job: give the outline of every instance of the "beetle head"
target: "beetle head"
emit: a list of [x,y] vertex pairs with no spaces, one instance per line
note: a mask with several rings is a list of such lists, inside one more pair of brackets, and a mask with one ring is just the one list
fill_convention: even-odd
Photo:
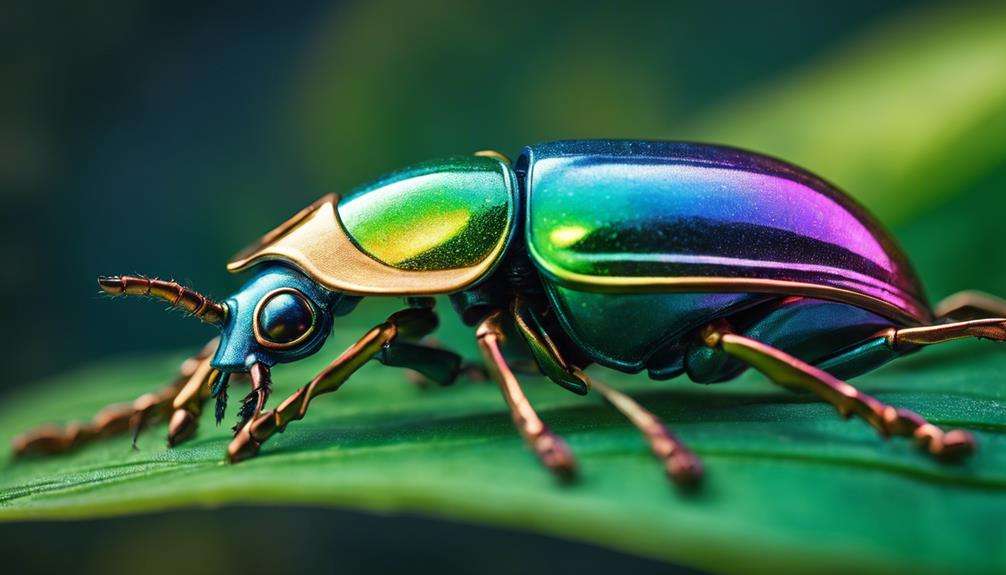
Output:
[[296,361],[318,351],[330,333],[334,316],[346,314],[353,309],[360,298],[326,290],[295,269],[279,264],[266,264],[247,283],[222,303],[218,303],[190,289],[176,283],[134,276],[99,277],[99,284],[103,291],[111,295],[139,295],[167,301],[172,307],[184,310],[221,330],[220,343],[211,364],[216,369],[226,372],[244,372],[257,362],[269,367],[275,364]]
[[221,329],[221,342],[212,363],[213,367],[225,371],[246,371],[253,363],[260,362],[267,366],[299,360],[318,351],[331,331],[333,316],[349,313],[360,299],[324,289],[296,269],[272,263],[262,269],[223,303],[229,311]]

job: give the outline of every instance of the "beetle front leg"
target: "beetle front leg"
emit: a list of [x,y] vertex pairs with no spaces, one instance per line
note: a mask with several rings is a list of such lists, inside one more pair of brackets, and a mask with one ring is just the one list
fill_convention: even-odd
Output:
[[541,462],[561,479],[571,478],[575,475],[577,466],[574,456],[564,440],[550,431],[534,410],[504,358],[501,347],[503,336],[501,323],[503,315],[499,310],[489,315],[479,326],[476,333],[478,343],[491,374],[498,384],[509,407],[514,424]]
[[211,368],[208,357],[198,368],[195,374],[185,383],[172,402],[172,413],[169,420],[167,441],[169,446],[174,447],[187,440],[193,436],[198,426],[198,419],[202,411],[203,406],[210,395],[210,389],[214,383],[220,376],[220,372]]
[[203,385],[213,372],[209,364],[218,343],[218,339],[212,339],[197,355],[185,360],[179,370],[179,375],[173,383],[160,390],[142,395],[132,402],[107,406],[96,414],[90,421],[71,423],[65,426],[45,426],[25,433],[12,440],[13,453],[18,456],[33,454],[57,454],[75,449],[86,443],[130,430],[134,430],[134,447],[137,433],[147,424],[164,416],[170,409],[178,395],[191,386],[198,388]]
[[373,328],[323,370],[308,384],[290,396],[276,408],[262,413],[254,417],[238,431],[228,448],[228,459],[234,463],[256,456],[263,443],[277,432],[283,430],[290,422],[301,419],[305,416],[310,401],[319,395],[335,391],[357,370],[398,338],[409,338],[420,337],[432,331],[438,323],[432,308],[422,307],[402,310],[393,314],[383,323]]
[[836,407],[843,416],[855,414],[865,420],[885,437],[891,435],[913,437],[919,445],[933,455],[945,459],[958,459],[971,453],[975,448],[975,440],[969,432],[962,430],[945,431],[930,423],[917,413],[888,405],[819,369],[775,348],[732,332],[726,322],[718,322],[705,328],[701,333],[703,343],[711,348],[718,349],[762,372],[773,382],[788,388],[802,389],[812,392]]

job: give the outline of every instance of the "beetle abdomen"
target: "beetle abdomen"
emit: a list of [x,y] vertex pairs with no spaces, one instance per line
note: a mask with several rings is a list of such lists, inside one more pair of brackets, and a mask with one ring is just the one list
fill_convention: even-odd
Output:
[[616,293],[667,292],[718,293],[722,292],[800,295],[850,303],[905,325],[927,322],[931,316],[921,288],[906,258],[883,229],[856,203],[822,180],[783,161],[720,146],[657,142],[609,141],[568,141],[527,147],[516,168],[524,177],[527,210],[525,236],[531,257],[549,283],[580,291]]
[[728,293],[610,294],[575,290],[552,284],[548,290],[557,310],[559,320],[565,332],[591,360],[607,367],[634,373],[649,368],[656,379],[664,379],[678,375],[684,369],[682,361],[687,345],[680,345],[679,341],[718,317],[725,317],[774,297],[757,294]]

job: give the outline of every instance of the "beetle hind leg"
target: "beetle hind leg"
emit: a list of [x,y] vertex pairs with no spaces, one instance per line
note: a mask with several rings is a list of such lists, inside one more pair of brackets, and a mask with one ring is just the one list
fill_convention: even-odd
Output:
[[889,406],[822,370],[768,345],[734,333],[724,321],[705,327],[701,334],[703,343],[708,347],[721,350],[760,371],[775,383],[788,388],[808,390],[833,404],[845,418],[854,414],[866,421],[885,437],[891,435],[911,437],[932,455],[947,460],[958,459],[971,453],[975,447],[975,440],[969,432],[961,430],[944,431],[914,412]]
[[170,411],[180,394],[191,386],[199,387],[210,377],[212,370],[208,364],[218,342],[214,339],[198,354],[184,362],[175,381],[161,390],[145,394],[128,403],[110,405],[99,411],[89,422],[74,422],[64,426],[47,425],[27,432],[15,438],[11,443],[15,456],[34,455],[48,455],[68,452],[92,441],[129,431],[133,432],[133,447],[138,435],[149,423],[163,418]]
[[943,300],[936,306],[935,314],[939,323],[925,326],[891,329],[882,334],[890,347],[896,350],[911,349],[916,347],[937,344],[963,338],[974,338],[998,341],[1006,341],[1006,300],[981,292],[972,290],[957,293]]
[[931,345],[964,338],[976,338],[997,341],[1006,341],[1006,318],[1000,317],[953,322],[927,326],[893,329],[886,334],[887,342],[895,349],[906,347]]

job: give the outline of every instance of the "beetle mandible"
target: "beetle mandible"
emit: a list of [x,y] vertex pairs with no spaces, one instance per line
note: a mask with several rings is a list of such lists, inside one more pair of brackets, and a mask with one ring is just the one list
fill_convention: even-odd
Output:
[[[823,179],[783,161],[729,147],[675,142],[598,140],[553,142],[527,147],[515,163],[491,151],[420,164],[382,178],[345,196],[328,194],[237,255],[227,266],[231,272],[253,271],[250,281],[222,303],[173,282],[134,276],[100,277],[99,287],[109,295],[140,295],[165,301],[220,329],[220,336],[184,365],[175,384],[123,406],[107,408],[88,423],[35,430],[15,440],[16,453],[61,452],[116,431],[138,430],[153,417],[169,417],[168,443],[174,446],[192,435],[205,400],[217,397],[217,420],[223,417],[230,374],[247,374],[252,382],[226,455],[232,463],[255,456],[272,435],[305,416],[312,398],[337,389],[367,360],[412,369],[439,383],[451,383],[461,371],[461,356],[422,341],[438,324],[431,296],[446,295],[465,323],[473,328],[489,374],[499,384],[516,426],[542,464],[561,477],[573,476],[577,464],[567,444],[543,423],[524,394],[501,344],[506,336],[524,344],[538,370],[559,385],[581,395],[593,388],[640,428],[672,480],[689,484],[702,476],[701,462],[651,413],[626,395],[590,377],[582,371],[589,363],[662,380],[684,374],[699,383],[726,382],[751,366],[779,385],[809,391],[835,406],[842,415],[862,418],[884,436],[908,436],[934,457],[957,459],[972,452],[976,444],[968,431],[944,431],[914,412],[890,406],[842,381],[926,346],[967,336],[1006,341],[1006,301],[976,292],[961,292],[931,309],[907,259],[889,235],[862,208]],[[275,408],[266,410],[272,366],[317,353],[331,330],[334,318],[350,313],[363,296],[404,296],[406,307],[369,331],[307,384]]]

